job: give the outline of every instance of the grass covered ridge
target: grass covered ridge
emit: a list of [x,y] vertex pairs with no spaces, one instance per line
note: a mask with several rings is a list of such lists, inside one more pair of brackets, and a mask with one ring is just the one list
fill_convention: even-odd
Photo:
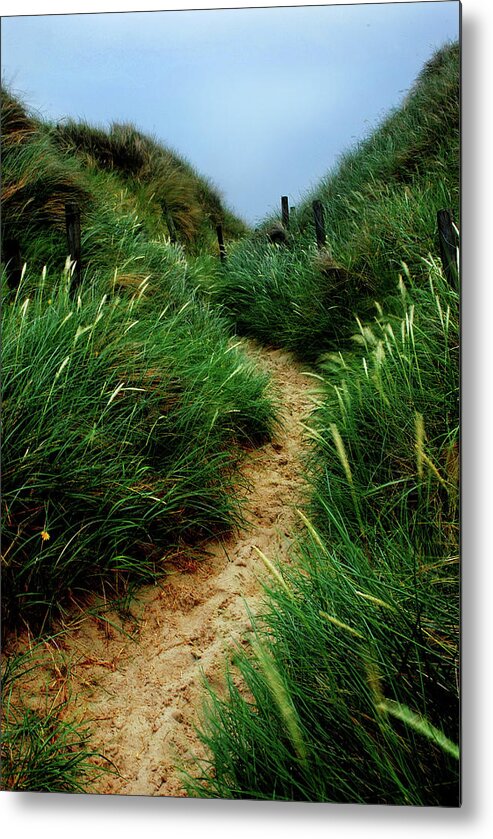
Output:
[[[43,622],[71,591],[90,586],[107,574],[118,580],[124,571],[144,579],[158,569],[161,557],[181,539],[205,535],[230,526],[240,516],[235,490],[240,449],[269,435],[274,409],[266,395],[267,377],[255,371],[242,352],[230,345],[228,324],[196,295],[199,278],[217,272],[215,224],[222,223],[227,238],[245,229],[224,206],[218,194],[185,160],[129,125],[114,125],[108,130],[70,121],[53,126],[34,116],[8,91],[2,93],[2,242],[18,241],[24,269],[20,287],[13,288],[3,265],[3,532],[4,628],[20,615]],[[67,261],[65,206],[71,200],[81,209],[83,275],[77,298],[70,294],[72,267]]]
[[5,88],[2,92],[2,237],[4,241],[14,240],[19,243],[22,260],[30,265],[32,272],[40,274],[44,265],[58,270],[66,258],[65,206],[68,201],[76,202],[81,211],[83,267],[90,278],[95,270],[103,270],[110,280],[116,270],[123,275],[138,275],[140,279],[159,270],[159,261],[163,243],[172,241],[182,245],[190,256],[208,252],[217,253],[216,224],[222,224],[226,240],[245,232],[246,226],[228,210],[216,189],[189,164],[175,153],[130,125],[114,125],[105,129],[71,121],[52,125],[31,113]]
[[160,567],[159,560],[183,535],[202,536],[230,527],[239,514],[235,491],[240,444],[254,444],[270,434],[274,411],[266,394],[267,376],[258,372],[239,349],[231,345],[220,317],[190,295],[186,304],[166,304],[159,310],[146,298],[144,287],[136,296],[101,295],[98,287],[85,286],[77,300],[71,300],[64,280],[55,289],[46,277],[46,289],[27,296],[20,287],[13,300],[4,304],[3,343],[3,608],[7,624],[15,614],[50,613],[69,590],[93,586],[99,576],[127,571],[144,578]]
[[[336,167],[321,182],[317,189],[291,214],[287,246],[270,244],[265,234],[276,220],[267,219],[261,231],[231,245],[227,270],[209,282],[208,291],[226,310],[240,332],[292,350],[304,359],[313,360],[336,344],[345,345],[353,332],[354,316],[372,317],[373,300],[393,299],[396,276],[406,262],[415,283],[427,283],[427,269],[422,257],[439,255],[436,214],[439,209],[450,208],[455,222],[459,224],[459,159],[460,57],[458,43],[444,47],[426,65],[403,102],[371,135],[341,157]],[[324,208],[327,249],[317,252],[311,201],[319,198]]]
[[[241,520],[242,487],[237,467],[246,450],[270,436],[276,412],[268,393],[268,377],[257,370],[230,338],[229,324],[197,296],[197,281],[218,271],[216,224],[222,224],[226,240],[245,232],[244,224],[228,211],[216,190],[183,159],[127,124],[106,130],[72,122],[52,126],[33,115],[8,91],[2,90],[2,403],[3,427],[2,542],[2,628],[5,635],[21,623],[44,634],[72,598],[101,588],[118,598],[125,596],[129,582],[143,582],[165,572],[165,560],[188,545],[225,531]],[[3,661],[2,777],[5,788],[82,792],[97,773],[85,728],[67,718],[65,707],[32,709],[19,697],[18,684],[25,679],[26,663],[16,659]],[[71,201],[81,210],[82,280],[77,296],[70,292],[73,267],[67,260],[65,207]],[[13,283],[5,262],[16,241],[24,267],[20,284]]]

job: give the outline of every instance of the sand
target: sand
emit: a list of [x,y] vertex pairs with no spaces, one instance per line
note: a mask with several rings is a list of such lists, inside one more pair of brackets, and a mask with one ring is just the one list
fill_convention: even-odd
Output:
[[271,373],[283,412],[283,425],[272,441],[251,453],[242,469],[249,482],[245,528],[223,540],[208,542],[204,559],[179,560],[158,584],[140,588],[121,631],[121,617],[111,611],[100,617],[79,609],[65,621],[70,630],[44,645],[46,664],[23,689],[38,694],[38,700],[54,704],[69,698],[63,715],[88,723],[92,732],[91,746],[112,761],[116,774],[104,773],[92,790],[103,794],[185,796],[177,763],[190,767],[194,755],[205,755],[196,733],[205,698],[204,676],[217,692],[223,691],[225,667],[234,644],[247,644],[250,625],[248,609],[254,614],[261,608],[262,592],[261,581],[269,574],[254,548],[258,548],[273,560],[289,561],[289,546],[299,522],[295,507],[305,498],[301,459],[304,448],[302,424],[309,413],[311,380],[287,352],[260,348],[248,342],[248,352]]

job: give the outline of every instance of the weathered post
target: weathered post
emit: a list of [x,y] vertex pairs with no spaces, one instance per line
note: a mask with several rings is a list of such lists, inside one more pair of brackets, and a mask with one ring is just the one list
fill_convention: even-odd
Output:
[[288,196],[281,196],[282,219],[282,223],[286,230],[290,229],[289,228],[289,209]]
[[326,241],[324,219],[324,212],[322,202],[319,200],[313,200],[312,205],[314,215],[315,229],[318,249],[320,250],[325,247]]
[[219,247],[220,259],[223,264],[226,260],[226,254],[223,236],[222,225],[218,224],[216,227],[217,236]]
[[437,221],[441,259],[444,272],[448,282],[456,288],[458,287],[457,240],[457,235],[452,220],[451,214],[449,210],[443,209],[438,211],[437,216]]
[[2,243],[3,259],[6,270],[8,286],[12,289],[18,287],[22,276],[22,271],[23,265],[18,240],[6,238]]
[[70,287],[71,294],[80,285],[82,277],[81,266],[81,236],[80,211],[76,204],[72,202],[68,202],[65,207],[66,228],[68,247],[70,258],[75,263],[75,267]]

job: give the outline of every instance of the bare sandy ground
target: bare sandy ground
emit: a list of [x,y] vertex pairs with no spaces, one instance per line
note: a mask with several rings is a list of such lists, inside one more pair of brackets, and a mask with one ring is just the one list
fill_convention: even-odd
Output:
[[118,774],[103,774],[94,791],[101,793],[170,796],[185,796],[176,764],[188,765],[193,757],[204,753],[193,727],[199,723],[204,697],[203,676],[220,692],[226,663],[234,643],[245,643],[250,623],[246,606],[254,613],[261,604],[261,580],[268,573],[253,547],[259,547],[269,558],[287,559],[290,540],[299,520],[294,509],[303,497],[302,467],[303,431],[301,424],[310,412],[310,381],[301,367],[284,351],[260,349],[249,343],[247,352],[272,373],[274,387],[283,407],[283,425],[272,442],[254,451],[242,469],[251,484],[247,500],[247,526],[224,541],[209,542],[204,560],[177,563],[172,572],[157,585],[141,588],[132,610],[139,619],[124,622],[125,635],[118,628],[119,617],[110,613],[102,620],[85,613],[73,617],[70,631],[45,645],[47,664],[43,671],[43,685],[28,682],[23,690],[31,690],[50,704],[70,697],[65,713],[89,724],[92,731],[91,745],[113,762]]

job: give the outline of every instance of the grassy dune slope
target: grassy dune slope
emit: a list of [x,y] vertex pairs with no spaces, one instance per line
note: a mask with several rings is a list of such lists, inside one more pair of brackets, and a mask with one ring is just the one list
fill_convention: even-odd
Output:
[[112,278],[115,271],[134,281],[159,271],[165,243],[171,241],[183,245],[188,254],[213,253],[217,250],[215,226],[222,223],[226,240],[245,232],[245,225],[228,210],[214,187],[179,156],[130,125],[113,125],[108,130],[70,121],[55,125],[44,122],[30,114],[16,98],[4,90],[2,94],[2,237],[4,242],[13,239],[19,242],[22,260],[28,263],[34,272],[40,272],[44,265],[59,269],[66,257],[65,206],[67,201],[75,201],[81,210],[83,268],[92,276],[95,270],[105,271]]
[[[230,235],[242,229],[210,187],[181,159],[129,126],[115,126],[108,132],[73,123],[51,127],[32,117],[8,92],[2,99],[3,160],[2,205],[3,243],[17,239],[25,265],[22,280],[16,287],[2,266],[3,308],[3,597],[4,629],[19,618],[44,622],[72,591],[91,588],[104,575],[121,580],[123,571],[142,577],[154,573],[161,559],[185,534],[196,537],[230,526],[239,516],[234,469],[241,447],[267,436],[273,421],[273,409],[266,395],[267,377],[257,372],[238,349],[229,347],[229,330],[223,319],[197,296],[197,276],[216,271],[217,258],[209,250],[218,220]],[[73,266],[66,264],[65,203],[71,199],[81,207],[83,278],[76,294],[71,289]],[[176,242],[171,243],[167,224],[173,225]]]
[[[291,215],[287,246],[269,244],[265,234],[276,220],[267,219],[260,232],[231,246],[228,269],[208,286],[212,297],[223,304],[239,331],[269,343],[284,346],[312,361],[336,342],[344,343],[352,333],[355,313],[361,316],[372,312],[373,302],[394,295],[396,277],[405,261],[415,281],[427,284],[427,268],[423,261],[429,253],[439,257],[435,215],[440,208],[450,208],[457,224],[459,220],[459,47],[453,43],[436,54],[423,70],[400,108],[396,109],[370,136],[345,154],[318,187]],[[324,208],[327,245],[326,251],[317,252],[311,201],[320,198]]]
[[[284,346],[318,363],[316,410],[310,424],[311,456],[306,466],[313,493],[299,517],[304,526],[290,564],[274,573],[250,649],[238,649],[234,662],[249,689],[238,691],[238,672],[231,675],[227,699],[212,692],[201,734],[210,754],[188,781],[190,794],[219,797],[456,806],[459,799],[459,582],[458,291],[443,278],[435,234],[437,209],[449,206],[458,222],[459,49],[453,44],[433,57],[404,103],[369,139],[350,152],[293,217],[287,247],[268,244],[262,234],[229,244],[226,271],[207,252],[212,237],[176,199],[174,214],[180,243],[170,243],[166,207],[149,199],[149,171],[167,167],[152,143],[124,125],[102,133],[83,126],[43,127],[14,104],[9,111],[12,126],[4,186],[12,227],[29,262],[20,289],[8,291],[4,276],[4,448],[3,541],[4,609],[10,625],[23,613],[42,625],[70,593],[109,575],[119,587],[123,575],[152,576],[166,552],[185,535],[207,534],[229,526],[239,512],[233,497],[234,467],[243,443],[268,436],[274,419],[265,379],[227,339],[231,323],[241,332]],[[13,707],[4,737],[9,786],[20,784],[15,769],[21,755],[31,789],[43,772],[44,723]],[[70,267],[65,268],[63,205],[72,196],[84,209],[85,278],[79,298],[68,295]],[[330,251],[316,253],[310,207],[314,195],[323,200]],[[52,789],[78,788],[63,768],[50,782]],[[60,767],[71,749],[72,731],[60,731]],[[90,748],[78,750],[84,772]]]
[[[307,245],[308,211],[302,209],[288,249],[251,242],[238,245],[222,283],[222,295],[240,327],[270,341],[267,325],[270,317],[274,339],[306,356],[318,357],[316,409],[310,423],[311,457],[307,467],[313,495],[299,519],[305,525],[290,566],[279,567],[266,589],[266,612],[257,620],[250,651],[238,650],[235,662],[248,690],[238,690],[238,674],[231,674],[227,699],[211,692],[201,734],[210,756],[187,783],[191,795],[290,800],[456,806],[459,801],[459,295],[444,279],[434,240],[433,215],[441,205],[457,208],[459,155],[457,118],[458,48],[454,46],[439,53],[425,69],[408,101],[364,145],[346,157],[338,173],[322,184],[317,194],[326,202],[334,253],[347,272],[359,272],[360,294],[345,282],[337,285],[341,308],[330,309],[329,279],[312,269],[316,257]],[[334,351],[335,335],[352,335],[352,349]],[[348,305],[360,311],[361,318],[352,318]]]
[[[230,340],[229,324],[196,294],[200,276],[212,277],[218,266],[215,224],[222,223],[226,240],[243,232],[245,226],[226,209],[217,192],[182,159],[130,126],[114,126],[108,131],[70,122],[55,127],[31,115],[7,90],[2,93],[2,473],[2,632],[27,625],[34,634],[48,631],[73,598],[104,588],[105,597],[125,598],[129,585],[164,573],[166,560],[188,545],[230,528],[243,516],[237,466],[246,449],[269,436],[276,416],[268,391],[268,380]],[[37,664],[28,656],[3,662],[2,785],[11,790],[84,791],[97,773],[86,729],[72,719],[66,702],[51,700],[44,714],[33,710],[17,689],[25,672]],[[65,206],[70,200],[80,207],[82,235],[82,283],[74,293],[73,266],[67,260]],[[24,265],[20,283],[6,266],[16,242]]]

